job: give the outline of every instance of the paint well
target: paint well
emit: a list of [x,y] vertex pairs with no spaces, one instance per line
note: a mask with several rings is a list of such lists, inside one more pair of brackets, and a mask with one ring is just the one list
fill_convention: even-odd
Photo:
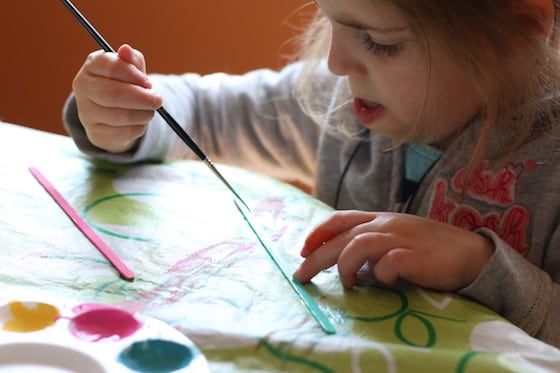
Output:
[[46,303],[32,302],[20,302],[14,301],[5,305],[0,308],[0,323],[2,323],[2,329],[6,331],[24,333],[41,330],[53,325],[60,316],[60,312],[57,307]]
[[134,343],[118,355],[118,361],[130,369],[138,372],[145,373],[149,372],[153,373],[166,372],[172,372],[186,367],[192,362],[195,355],[192,349],[185,345],[167,340],[153,339]]
[[105,307],[97,305],[88,309],[72,318],[70,324],[70,330],[73,335],[79,339],[91,342],[95,342],[103,340],[110,340],[117,341],[133,335],[136,331],[142,327],[142,323],[137,320],[130,312],[112,307]]

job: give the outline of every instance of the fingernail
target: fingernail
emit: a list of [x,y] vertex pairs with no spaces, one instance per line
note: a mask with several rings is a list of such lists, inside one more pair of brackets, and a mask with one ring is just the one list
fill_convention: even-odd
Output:
[[300,254],[301,256],[305,258],[309,256],[315,249],[317,247],[312,247],[308,245],[306,245],[301,249]]
[[312,244],[311,244],[308,242],[306,242],[306,243],[300,252],[300,255],[303,257],[307,257],[311,254],[316,250],[322,246],[326,244],[326,241],[323,241],[318,244],[318,245],[314,243]]
[[310,248],[305,247],[301,249],[300,255],[305,258],[309,256],[314,250]]

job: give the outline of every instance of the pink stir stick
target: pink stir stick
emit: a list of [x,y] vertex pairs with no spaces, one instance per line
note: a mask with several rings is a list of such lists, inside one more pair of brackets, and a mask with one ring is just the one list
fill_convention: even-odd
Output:
[[118,271],[123,278],[127,280],[134,280],[134,274],[110,247],[101,240],[101,239],[85,221],[80,216],[65,199],[37,168],[31,166],[29,170],[36,179],[44,188],[54,200],[62,209],[78,228]]

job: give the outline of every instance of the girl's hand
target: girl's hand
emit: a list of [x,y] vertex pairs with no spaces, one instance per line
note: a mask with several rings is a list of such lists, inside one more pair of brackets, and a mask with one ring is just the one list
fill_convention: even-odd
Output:
[[94,145],[111,152],[123,152],[133,147],[141,136],[145,133],[146,125],[154,115],[156,109],[162,105],[162,97],[151,90],[152,86],[146,74],[145,61],[141,52],[133,49],[127,45],[122,45],[116,53],[106,53],[102,51],[97,51],[90,54],[73,80],[73,87],[80,120],[84,127],[88,137]]
[[305,259],[294,274],[294,278],[304,283],[308,282],[321,271],[338,263],[338,269],[343,286],[350,289],[357,283],[357,274],[364,264],[368,264],[373,278],[381,283],[393,284],[399,279],[403,279],[423,287],[444,291],[454,291],[469,285],[476,279],[494,251],[493,244],[487,239],[480,235],[455,226],[408,214],[390,213],[378,213],[359,211],[337,211],[313,230],[307,238],[301,253]]

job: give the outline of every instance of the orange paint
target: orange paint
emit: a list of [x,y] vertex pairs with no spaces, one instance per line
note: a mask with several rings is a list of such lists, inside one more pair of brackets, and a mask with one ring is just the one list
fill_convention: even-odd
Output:
[[25,303],[19,302],[12,302],[8,304],[12,319],[10,319],[3,324],[3,329],[7,331],[25,333],[44,329],[54,324],[60,315],[60,311],[54,306],[44,303],[37,303],[29,302]]

